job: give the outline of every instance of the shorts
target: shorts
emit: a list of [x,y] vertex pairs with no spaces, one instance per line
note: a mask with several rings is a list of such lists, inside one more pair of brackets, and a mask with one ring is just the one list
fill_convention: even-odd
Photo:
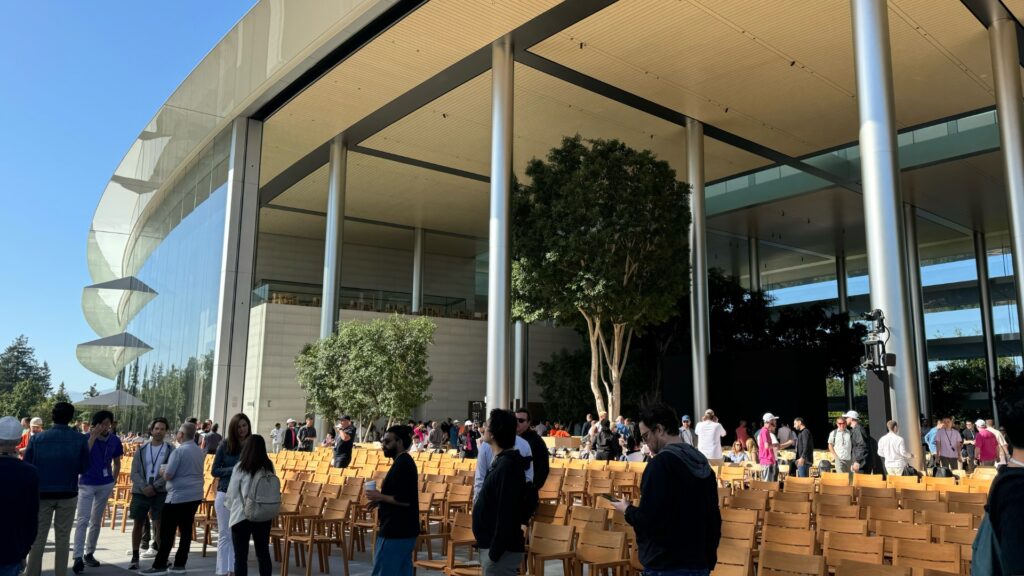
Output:
[[159,521],[167,494],[166,492],[157,492],[154,496],[150,497],[140,493],[132,493],[132,498],[129,510],[129,517],[136,521],[144,521],[147,514],[151,514],[152,521]]

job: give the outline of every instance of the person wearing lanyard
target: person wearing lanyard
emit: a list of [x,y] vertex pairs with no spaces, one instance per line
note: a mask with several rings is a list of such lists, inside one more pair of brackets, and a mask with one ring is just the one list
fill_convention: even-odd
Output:
[[75,528],[73,557],[74,561],[72,570],[76,575],[84,572],[85,566],[97,567],[101,564],[92,556],[97,544],[104,511],[120,471],[120,462],[123,451],[121,440],[112,432],[113,420],[113,412],[101,410],[92,415],[92,425],[88,439],[88,445],[90,452],[90,466],[86,473],[81,475],[79,482],[78,499]]
[[166,482],[159,470],[167,462],[174,447],[164,441],[169,425],[165,418],[159,417],[153,420],[149,426],[150,442],[137,451],[137,456],[133,459],[130,475],[132,483],[132,497],[128,516],[133,520],[132,539],[132,555],[129,570],[139,570],[140,545],[147,516],[151,519],[153,533],[159,534],[160,519],[166,497]]
[[952,427],[952,420],[949,418],[945,418],[942,423],[942,428],[938,432],[935,439],[940,466],[955,469],[959,468],[960,458],[960,452],[963,440],[959,432]]
[[232,540],[231,521],[231,512],[227,504],[227,492],[235,466],[239,461],[244,442],[248,439],[251,433],[251,422],[245,413],[238,413],[232,417],[227,429],[227,439],[218,446],[211,469],[211,475],[219,480],[215,500],[215,507],[218,524],[218,542],[216,575],[225,575],[234,572],[234,546]]

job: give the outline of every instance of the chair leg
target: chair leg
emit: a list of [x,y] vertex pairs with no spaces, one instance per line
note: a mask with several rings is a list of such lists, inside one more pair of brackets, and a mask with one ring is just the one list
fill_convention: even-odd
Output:
[[290,555],[290,549],[291,543],[286,540],[288,539],[283,539],[281,540],[283,551],[283,558],[281,563],[282,569],[281,576],[288,576],[289,563]]

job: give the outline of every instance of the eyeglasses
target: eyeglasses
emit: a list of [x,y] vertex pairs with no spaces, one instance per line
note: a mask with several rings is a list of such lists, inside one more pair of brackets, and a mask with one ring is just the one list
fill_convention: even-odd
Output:
[[517,418],[517,421],[520,423],[526,423],[528,420],[529,419],[521,418]]

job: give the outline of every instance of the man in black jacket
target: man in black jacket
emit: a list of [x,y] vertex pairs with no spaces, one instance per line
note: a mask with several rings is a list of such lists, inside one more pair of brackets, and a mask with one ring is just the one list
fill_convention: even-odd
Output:
[[973,574],[987,573],[996,576],[1024,574],[1024,546],[1019,545],[1024,541],[1024,514],[1019,513],[1024,509],[1024,395],[1017,393],[1014,398],[1002,403],[1002,423],[1005,427],[1010,457],[1007,465],[1001,468],[991,486],[985,509],[992,528],[992,537],[998,545],[998,550],[979,549],[972,560]]
[[873,473],[874,467],[873,468],[874,455],[871,449],[871,439],[866,430],[859,422],[860,418],[858,412],[851,410],[844,415],[851,433],[852,460],[851,469],[852,472],[862,474],[869,474]]
[[523,518],[521,512],[525,483],[524,471],[530,462],[514,449],[516,434],[516,419],[512,412],[495,408],[490,413],[483,435],[483,440],[491,446],[494,456],[472,510],[473,532],[479,549],[483,576],[512,576],[517,574],[525,549],[522,527]]
[[548,449],[544,441],[530,425],[530,414],[526,408],[519,408],[515,413],[517,424],[517,434],[528,442],[530,446],[534,472],[533,477],[533,484],[538,490],[544,485],[550,469]]
[[[681,441],[675,411],[664,405],[654,405],[642,409],[638,419],[641,438],[655,456],[645,469],[641,481],[641,499],[638,507],[623,501],[612,502],[615,509],[624,513],[626,521],[634,527],[639,550],[640,562],[648,571],[672,573],[679,571],[696,574],[709,574],[717,562],[717,550],[721,535],[721,516],[718,504],[716,477],[705,456],[695,448]],[[690,527],[685,538],[679,538],[680,521]]]
[[809,477],[809,471],[813,461],[813,438],[802,417],[798,417],[794,419],[794,426],[797,430],[795,447],[796,457],[797,477]]

